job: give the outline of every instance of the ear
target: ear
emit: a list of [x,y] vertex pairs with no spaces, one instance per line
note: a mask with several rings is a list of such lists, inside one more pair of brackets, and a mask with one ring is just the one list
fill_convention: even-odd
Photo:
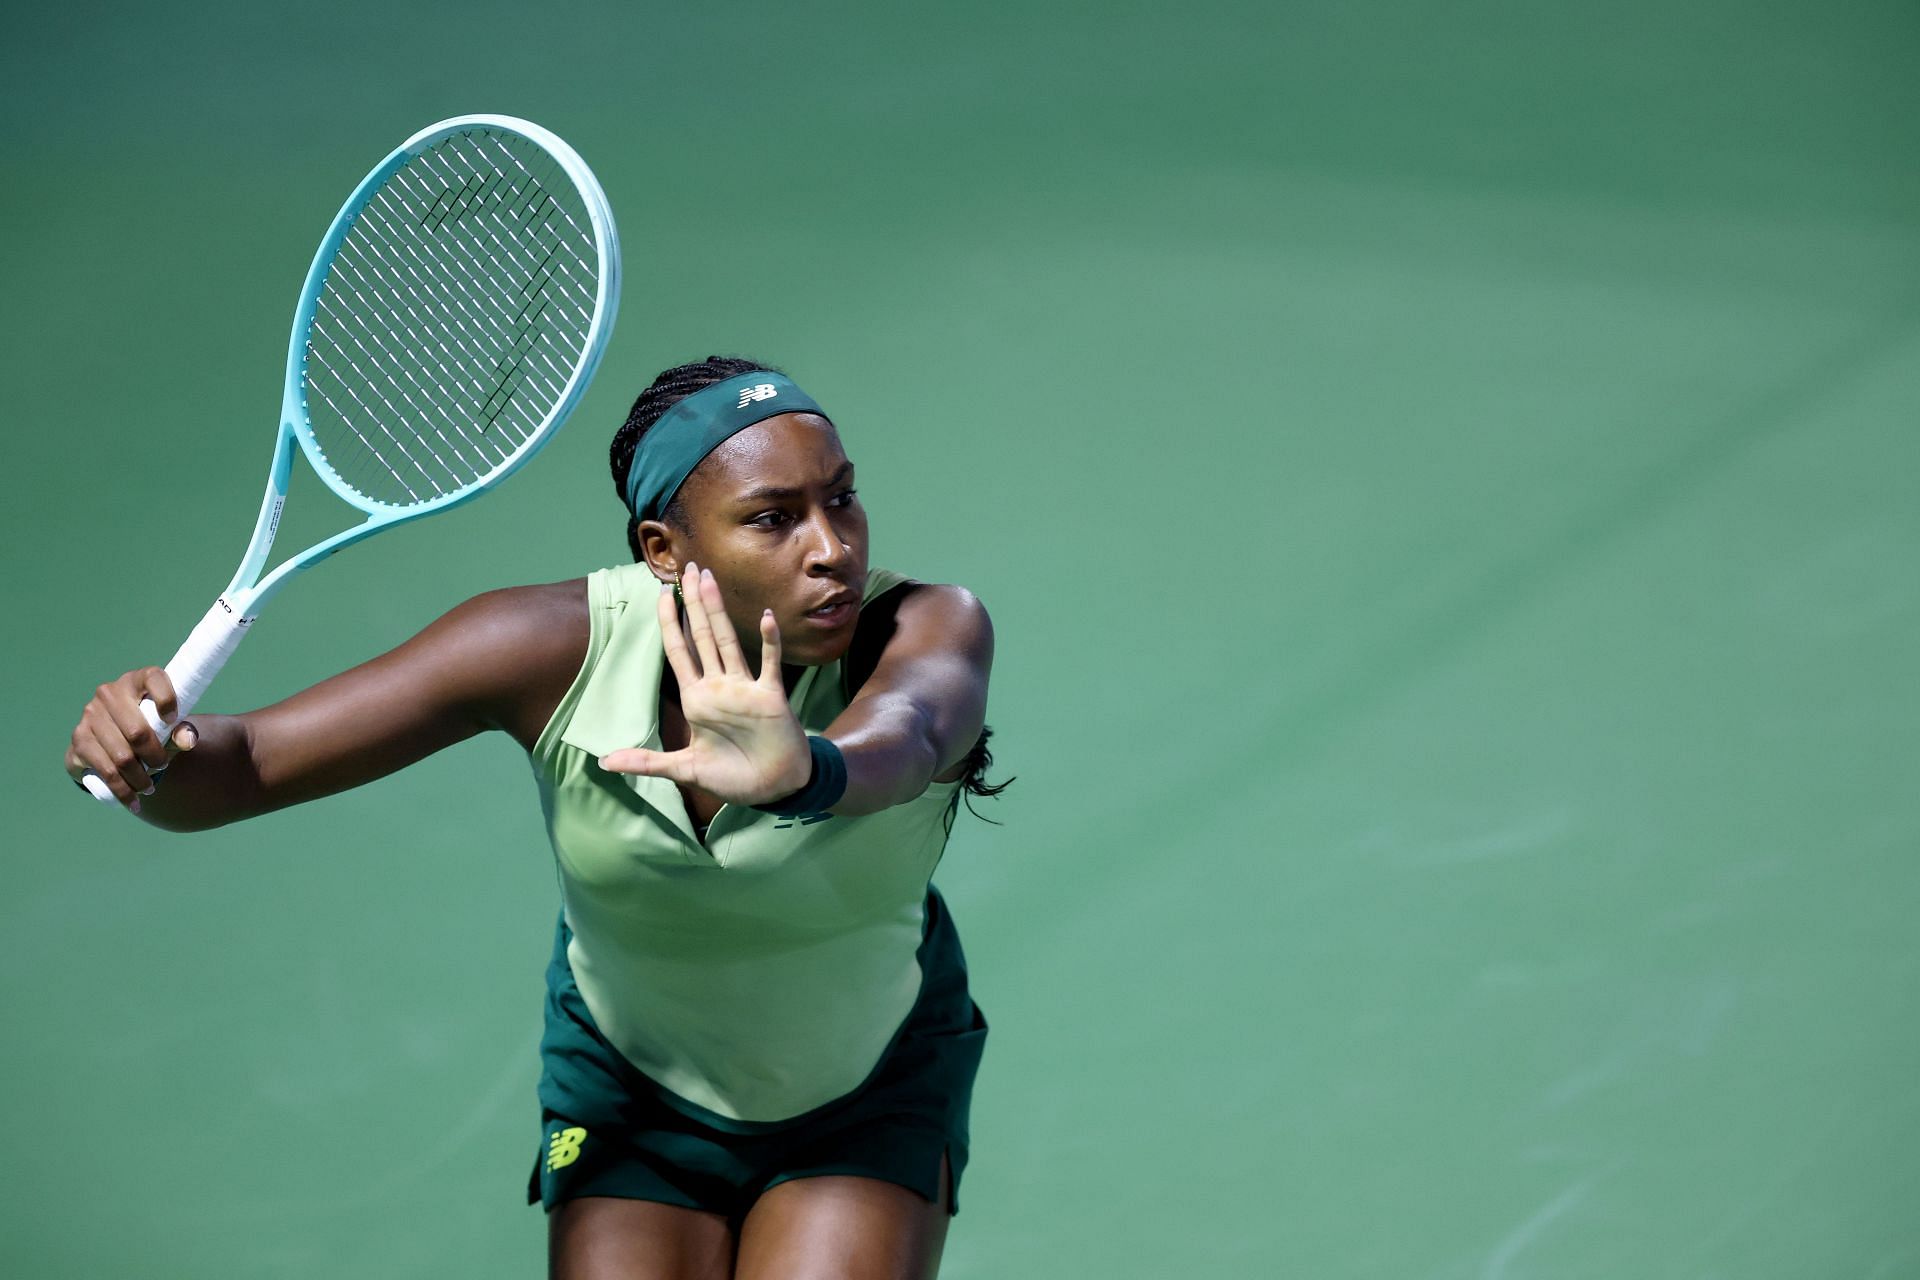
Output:
[[657,579],[665,584],[679,580],[686,557],[682,544],[682,535],[662,521],[648,520],[637,523],[637,537],[644,561]]

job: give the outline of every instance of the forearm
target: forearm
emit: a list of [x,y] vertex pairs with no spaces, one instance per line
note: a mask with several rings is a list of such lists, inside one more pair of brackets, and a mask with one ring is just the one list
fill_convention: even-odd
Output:
[[97,689],[70,738],[65,768],[76,781],[91,773],[105,781],[117,799],[150,825],[177,832],[206,829],[360,786],[490,728],[504,728],[530,747],[582,661],[590,632],[584,580],[489,592],[461,604],[400,647],[267,707],[236,716],[192,715],[198,741],[169,756],[137,710],[143,696],[151,695],[162,717],[171,716],[175,693],[162,668],[138,668]]
[[164,774],[156,780],[154,794],[142,798],[137,817],[148,824],[166,830],[180,832],[210,829],[247,817],[258,811],[259,780],[245,723],[239,716],[192,716],[198,739],[192,750],[176,752]]
[[874,812],[919,797],[933,780],[962,763],[984,726],[993,644],[991,623],[976,597],[957,587],[921,587],[905,598],[896,614],[896,630],[875,669],[853,701],[828,728],[826,736],[839,747],[847,765],[848,789],[831,811],[849,816]]

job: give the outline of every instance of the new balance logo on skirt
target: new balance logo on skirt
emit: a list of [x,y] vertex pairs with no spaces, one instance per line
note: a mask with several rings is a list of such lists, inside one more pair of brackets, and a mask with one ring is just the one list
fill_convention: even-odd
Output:
[[554,1132],[549,1139],[549,1152],[545,1166],[550,1172],[571,1164],[579,1157],[581,1145],[587,1137],[587,1130],[579,1127],[565,1127]]
[[777,393],[774,384],[757,384],[746,388],[741,391],[737,408],[746,408],[752,402],[774,397]]

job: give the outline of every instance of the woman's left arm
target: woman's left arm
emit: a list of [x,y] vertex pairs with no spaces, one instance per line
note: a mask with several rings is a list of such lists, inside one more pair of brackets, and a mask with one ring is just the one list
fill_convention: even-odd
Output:
[[872,672],[844,711],[828,726],[825,736],[841,750],[847,769],[847,790],[831,811],[848,817],[875,812],[920,796],[932,780],[952,780],[983,729],[994,643],[991,621],[982,603],[966,589],[949,585],[920,585],[909,588],[893,615],[893,629]]

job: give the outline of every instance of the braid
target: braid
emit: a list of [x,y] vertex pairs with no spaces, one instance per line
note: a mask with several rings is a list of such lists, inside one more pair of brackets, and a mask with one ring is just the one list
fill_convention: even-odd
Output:
[[966,772],[963,776],[961,794],[965,799],[969,811],[986,821],[993,821],[973,808],[973,797],[995,798],[1017,778],[1010,777],[996,784],[986,782],[986,771],[993,765],[993,756],[987,745],[993,733],[991,726],[983,726],[982,731],[965,758]]
[[[626,500],[626,486],[635,453],[644,434],[674,403],[704,388],[740,374],[757,371],[782,372],[771,365],[738,357],[709,356],[706,360],[678,365],[661,373],[636,399],[626,420],[612,439],[609,456],[613,485],[623,504]],[[677,493],[662,514],[663,520],[684,530],[688,524]],[[638,530],[638,520],[630,515],[627,525],[627,539],[632,558],[638,563],[643,557]]]

